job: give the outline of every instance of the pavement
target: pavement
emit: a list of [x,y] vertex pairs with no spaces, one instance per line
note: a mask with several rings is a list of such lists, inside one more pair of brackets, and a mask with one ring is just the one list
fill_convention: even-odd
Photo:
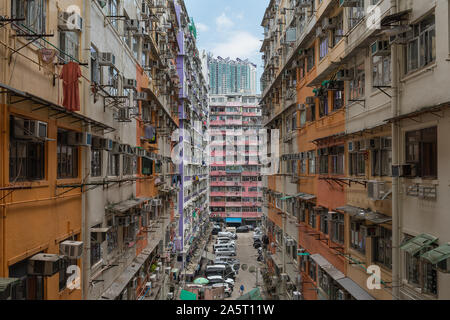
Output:
[[[241,270],[240,268],[239,273],[236,277],[234,290],[232,296],[229,298],[224,299],[227,300],[235,300],[240,297],[239,289],[242,284],[244,285],[244,294],[249,292],[257,287],[256,282],[256,272],[248,272],[251,266],[255,267],[255,269],[264,267],[262,266],[264,265],[256,260],[258,255],[257,250],[253,248],[253,232],[251,231],[247,233],[238,233],[238,238],[236,242],[237,246],[237,254],[236,258],[240,260]],[[258,282],[261,287],[263,283],[263,281],[260,271],[258,277]],[[246,271],[242,270],[242,267],[245,263],[248,267]]]

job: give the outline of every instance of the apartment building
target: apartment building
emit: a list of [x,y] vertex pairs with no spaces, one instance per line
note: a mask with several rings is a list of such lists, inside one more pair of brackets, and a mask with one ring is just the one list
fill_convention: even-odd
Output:
[[258,138],[261,127],[261,109],[258,104],[260,97],[253,95],[210,95],[210,128],[209,132],[210,140],[210,203],[211,217],[218,221],[222,221],[231,224],[249,224],[256,225],[262,215],[262,179],[260,172],[259,146],[260,142]]
[[[438,132],[444,130],[447,104],[446,91],[442,86],[448,58],[448,3],[444,1],[429,2],[379,1],[271,1],[266,11],[263,22],[265,37],[261,50],[264,54],[265,70],[262,77],[262,103],[266,128],[280,129],[280,173],[267,178],[265,188],[267,231],[271,240],[269,265],[276,280],[281,277],[282,288],[272,285],[273,293],[296,297],[307,299],[440,299],[448,298],[447,237],[443,231],[449,220],[439,212],[445,201],[439,198],[442,191],[440,164],[445,163],[443,147],[438,147]],[[288,231],[289,221],[298,228],[298,243],[290,241]],[[286,189],[287,183],[280,183],[289,174],[296,188]],[[368,269],[377,268],[377,275],[369,279]],[[380,283],[379,289],[370,289],[367,282]],[[293,270],[286,264],[286,256],[292,256]],[[431,94],[419,94],[423,88],[429,88]]]
[[180,174],[183,178],[181,182],[180,191],[178,195],[178,210],[179,222],[176,237],[175,247],[177,254],[178,268],[186,280],[188,276],[187,269],[191,269],[191,264],[198,265],[199,245],[209,226],[208,185],[209,175],[205,150],[207,145],[208,105],[208,85],[202,70],[201,56],[196,45],[196,35],[194,22],[189,17],[183,1],[174,6],[181,27],[177,35],[179,49],[176,66],[181,86],[179,92],[180,102],[178,112],[180,120],[179,134],[172,137],[178,143],[176,148],[177,156],[181,159],[178,164]]
[[215,58],[210,52],[208,55],[208,66],[210,74],[209,84],[210,86],[210,93],[215,95],[238,94],[247,94],[256,95],[256,65],[252,63],[247,59],[243,60],[238,58],[235,60],[228,58],[223,58],[219,56]]
[[[171,136],[182,124],[178,112],[183,104],[183,82],[201,72],[201,67],[197,62],[182,73],[177,72],[183,44],[178,35],[190,27],[181,18],[181,6],[187,15],[182,1],[47,1],[31,2],[19,0],[5,3],[1,8],[0,32],[1,76],[1,108],[2,134],[1,206],[2,210],[1,231],[2,246],[0,276],[12,285],[6,287],[13,299],[143,299],[165,299],[174,285],[169,281],[177,271],[176,259],[179,218],[176,214],[185,202],[178,202],[184,172],[173,159],[172,152],[178,143]],[[201,92],[207,95],[207,86]]]

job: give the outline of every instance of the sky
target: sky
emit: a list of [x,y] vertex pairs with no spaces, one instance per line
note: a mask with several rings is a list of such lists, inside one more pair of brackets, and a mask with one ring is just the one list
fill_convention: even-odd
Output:
[[193,18],[197,29],[197,45],[200,50],[205,50],[212,53],[216,56],[235,58],[248,59],[258,66],[257,86],[259,91],[259,80],[263,70],[260,49],[263,37],[263,29],[261,26],[262,19],[269,0],[185,0],[185,4],[188,11],[189,16]]

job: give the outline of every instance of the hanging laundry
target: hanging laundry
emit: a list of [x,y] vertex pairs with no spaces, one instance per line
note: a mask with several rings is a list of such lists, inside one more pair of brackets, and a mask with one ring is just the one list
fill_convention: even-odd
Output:
[[145,138],[149,140],[149,143],[153,144],[156,143],[156,131],[154,127],[152,126],[147,125],[146,127],[145,125]]
[[63,97],[64,97],[62,105],[69,111],[80,111],[80,103],[79,92],[78,79],[82,76],[81,71],[78,63],[73,62],[69,62],[63,66],[60,77],[63,81]]
[[57,52],[57,51],[53,49],[43,48],[38,50],[39,64],[39,68],[41,65],[41,63],[44,67],[44,73],[47,75],[53,75],[55,71],[53,62],[54,62]]

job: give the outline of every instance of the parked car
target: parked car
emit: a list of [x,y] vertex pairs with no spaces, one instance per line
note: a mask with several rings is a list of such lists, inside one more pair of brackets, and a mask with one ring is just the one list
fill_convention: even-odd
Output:
[[235,283],[233,279],[229,278],[225,278],[221,276],[209,276],[211,277],[207,277],[209,284],[213,284],[211,285],[218,283],[226,283],[233,287]]
[[216,235],[221,232],[221,228],[218,228],[214,227],[211,232],[212,235]]
[[234,243],[234,240],[228,237],[217,237],[216,242],[221,241],[233,241]]
[[220,248],[216,250],[215,251],[215,255],[218,256],[236,256],[236,250],[232,250],[225,248]]
[[231,239],[236,240],[237,238],[237,237],[236,233],[228,232],[219,232],[218,235],[218,237],[227,237]]
[[257,233],[261,233],[261,229],[259,227],[255,227],[257,228],[254,228],[254,232]]
[[241,226],[236,229],[236,233],[245,233],[249,232],[249,230],[248,226]]
[[229,263],[234,264],[240,265],[240,260],[235,258],[229,257],[216,257],[215,262],[215,264]]
[[263,247],[262,246],[262,242],[260,241],[255,241],[253,245],[253,246],[255,249]]
[[231,244],[235,245],[235,241],[230,239],[226,239],[224,240],[217,240],[215,244],[217,245],[220,244]]
[[248,229],[251,231],[253,231],[255,227],[252,225],[247,225]]
[[236,227],[227,227],[224,229],[228,232],[236,233]]
[[215,244],[213,245],[213,249],[216,250],[220,248],[225,248],[231,250],[236,250],[236,245],[233,243],[224,243],[222,244]]
[[210,265],[206,267],[205,273],[206,277],[215,276],[222,276],[226,278],[230,278],[234,279],[235,277],[235,272],[231,266],[227,264],[218,264],[214,265]]

